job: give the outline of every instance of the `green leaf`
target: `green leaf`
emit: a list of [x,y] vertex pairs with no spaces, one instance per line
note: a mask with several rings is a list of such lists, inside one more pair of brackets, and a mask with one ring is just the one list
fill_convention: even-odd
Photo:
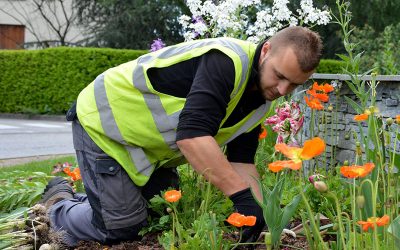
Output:
[[170,216],[169,215],[165,215],[161,217],[160,216],[159,223],[159,224],[163,225],[169,222],[170,218]]
[[360,114],[363,113],[363,108],[358,104],[354,101],[348,97],[346,96],[344,96],[348,104],[352,106],[352,107],[356,112]]
[[400,214],[396,219],[395,218],[389,226],[387,230],[395,239],[396,245],[399,246],[400,244]]

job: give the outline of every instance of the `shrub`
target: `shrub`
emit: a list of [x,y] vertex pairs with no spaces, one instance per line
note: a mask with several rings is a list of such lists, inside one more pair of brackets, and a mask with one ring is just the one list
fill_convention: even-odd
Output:
[[343,68],[346,66],[344,62],[342,61],[335,60],[329,59],[322,59],[320,62],[320,63],[316,70],[317,73],[336,74],[344,73],[343,72]]
[[80,91],[98,75],[109,68],[134,59],[147,52],[145,51],[87,48],[70,48],[61,47],[41,50],[29,51],[0,51],[0,112],[11,113],[40,113],[61,114],[66,112],[71,104],[75,101]]

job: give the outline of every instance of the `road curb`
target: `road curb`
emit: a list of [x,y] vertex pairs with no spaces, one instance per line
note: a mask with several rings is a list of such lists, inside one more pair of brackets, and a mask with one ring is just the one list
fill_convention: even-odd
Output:
[[46,115],[28,114],[22,114],[4,113],[0,113],[0,118],[7,119],[21,119],[38,120],[42,120],[61,121],[67,121],[65,115]]
[[41,155],[25,157],[14,158],[0,159],[0,168],[3,167],[5,167],[17,165],[21,165],[33,162],[48,160],[55,159],[63,157],[75,156],[74,152],[70,154],[66,153],[63,154],[57,154],[45,155]]

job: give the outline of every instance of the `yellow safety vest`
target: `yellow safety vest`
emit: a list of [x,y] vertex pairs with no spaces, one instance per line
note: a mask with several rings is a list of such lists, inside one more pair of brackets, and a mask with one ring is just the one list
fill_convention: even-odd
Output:
[[227,128],[221,127],[232,112],[239,101],[246,87],[257,45],[248,42],[230,38],[217,38],[192,41],[171,46],[162,49],[142,56],[137,59],[110,69],[100,75],[79,94],[77,102],[77,113],[80,122],[91,138],[102,150],[121,164],[135,184],[141,186],[145,185],[154,169],[158,167],[165,167],[183,163],[183,158],[176,144],[176,130],[180,113],[184,106],[186,99],[173,96],[158,92],[153,88],[147,75],[147,69],[155,67],[160,68],[169,66],[204,54],[213,49],[220,50],[232,59],[235,69],[235,79],[234,88],[231,94],[226,113],[215,139],[221,147],[241,134],[251,130],[264,120],[269,107],[269,102],[253,111],[237,124]]

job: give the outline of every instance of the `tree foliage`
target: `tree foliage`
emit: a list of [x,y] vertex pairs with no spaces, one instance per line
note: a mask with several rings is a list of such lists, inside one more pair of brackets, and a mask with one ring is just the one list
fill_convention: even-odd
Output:
[[140,49],[148,49],[154,39],[160,38],[168,45],[183,41],[180,30],[182,30],[178,22],[178,18],[185,10],[184,0],[154,0],[150,1],[142,0],[101,0],[97,1],[91,0],[77,0],[76,6],[80,23],[89,28],[88,31],[91,36],[91,46],[119,48]]

